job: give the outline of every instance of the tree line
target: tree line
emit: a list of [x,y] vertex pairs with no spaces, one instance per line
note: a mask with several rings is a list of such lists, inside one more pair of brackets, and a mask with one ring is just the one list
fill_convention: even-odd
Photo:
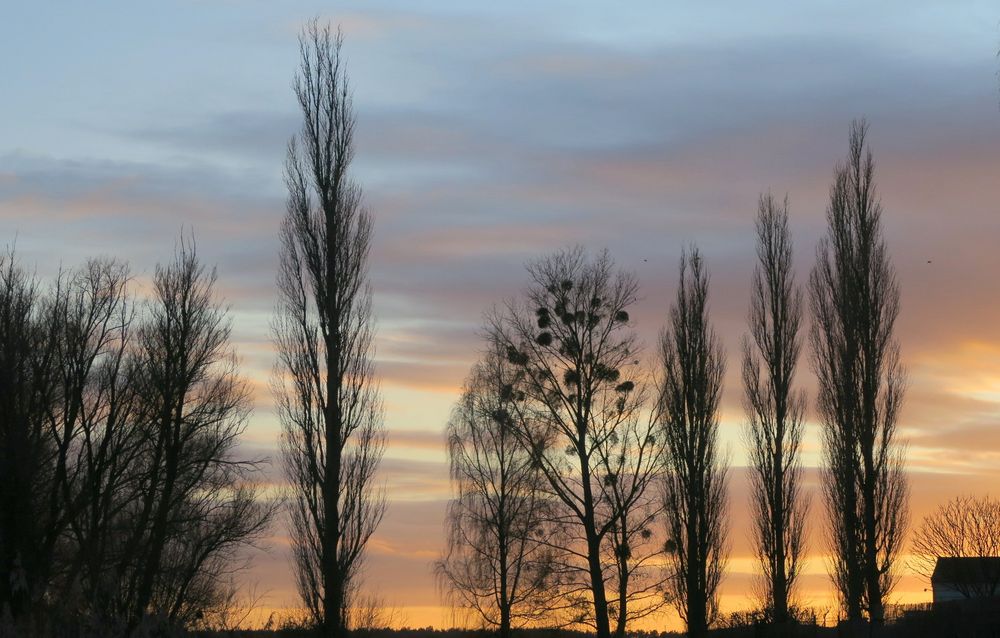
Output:
[[[386,511],[387,497],[376,479],[386,440],[376,368],[368,266],[373,220],[351,171],[356,121],[339,33],[314,20],[300,36],[300,67],[293,86],[303,126],[288,144],[284,174],[288,192],[271,333],[278,358],[270,384],[281,426],[280,451],[287,488],[282,500],[264,492],[263,458],[247,458],[237,447],[250,413],[250,391],[232,347],[230,318],[215,289],[216,274],[201,263],[192,238],[180,240],[172,260],[158,267],[140,299],[128,265],[109,257],[60,273],[46,285],[19,264],[13,251],[0,258],[0,609],[6,618],[38,634],[59,619],[104,635],[134,635],[156,624],[195,628],[231,600],[246,549],[259,543],[282,506],[287,515],[293,566],[308,624],[324,636],[340,636],[373,620],[365,617],[362,579],[366,548]],[[434,565],[450,603],[505,637],[518,627],[589,627],[600,638],[623,638],[631,625],[672,606],[693,636],[704,636],[719,617],[719,586],[726,571],[731,513],[728,507],[729,459],[719,440],[719,411],[728,356],[711,322],[707,264],[695,245],[680,260],[676,292],[653,352],[647,352],[632,325],[640,290],[635,275],[616,266],[608,252],[565,249],[527,264],[528,286],[522,295],[494,306],[484,325],[482,354],[467,379],[447,426],[449,469],[454,495],[447,510],[446,551]],[[884,622],[909,515],[904,450],[895,431],[906,381],[894,328],[899,313],[899,289],[882,230],[882,210],[864,120],[852,124],[847,158],[833,170],[824,235],[804,287],[795,279],[788,200],[761,195],[756,214],[756,265],[749,279],[750,301],[741,354],[744,442],[749,460],[753,541],[759,565],[759,599],[766,618],[777,626],[795,621],[811,496],[803,491],[801,452],[808,398],[798,384],[803,345],[819,388],[814,398],[823,443],[823,499],[832,578],[845,617],[853,627]],[[928,562],[937,551],[980,551],[996,542],[985,531],[995,519],[995,503],[959,503],[927,520],[917,536]],[[971,550],[955,540],[957,520],[985,538]]]
[[260,541],[277,506],[262,494],[261,459],[249,458],[237,448],[250,411],[250,393],[230,343],[231,323],[215,292],[216,275],[199,261],[193,242],[182,240],[172,261],[157,267],[145,298],[139,300],[127,265],[113,259],[92,259],[79,269],[62,271],[46,286],[18,264],[13,251],[0,258],[0,480],[0,553],[5,577],[0,580],[0,598],[5,616],[25,623],[31,635],[64,620],[102,629],[106,635],[131,635],[145,623],[196,624],[225,600],[235,586],[232,576],[242,568],[242,550]]
[[[704,636],[719,616],[719,589],[728,557],[730,518],[727,500],[729,462],[719,443],[719,408],[728,357],[710,321],[708,266],[697,246],[683,251],[676,291],[653,358],[643,351],[629,317],[640,291],[634,275],[616,267],[607,251],[592,256],[577,246],[529,263],[526,292],[492,310],[484,328],[484,355],[474,368],[448,425],[448,451],[455,494],[448,511],[448,547],[435,568],[453,603],[505,636],[515,627],[547,624],[590,627],[600,637],[624,637],[628,624],[671,605],[684,621],[689,636]],[[898,575],[898,558],[908,519],[903,447],[895,437],[905,378],[894,333],[900,295],[883,234],[865,121],[852,125],[847,159],[836,167],[827,210],[827,233],[816,248],[816,260],[804,292],[794,277],[788,203],[761,195],[756,216],[757,262],[750,280],[750,302],[742,351],[744,440],[749,461],[753,539],[760,569],[759,596],[765,619],[783,626],[796,619],[795,586],[802,567],[809,496],[802,491],[801,451],[807,396],[796,384],[803,342],[809,340],[823,444],[823,493],[833,565],[830,574],[850,626],[884,623],[886,601]],[[802,323],[806,296],[812,319],[807,333]]]

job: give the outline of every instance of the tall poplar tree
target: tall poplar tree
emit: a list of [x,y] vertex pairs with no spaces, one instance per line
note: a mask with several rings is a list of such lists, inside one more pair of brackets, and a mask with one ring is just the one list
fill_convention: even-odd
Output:
[[792,388],[801,346],[799,331],[802,314],[802,292],[796,285],[792,265],[792,247],[788,224],[787,200],[781,205],[769,193],[760,198],[756,223],[758,263],[753,273],[748,321],[750,333],[744,337],[742,373],[744,388],[744,406],[747,419],[746,437],[750,467],[755,548],[763,571],[764,602],[773,621],[780,624],[788,621],[791,592],[801,568],[803,537],[807,508],[801,493],[800,449],[803,434],[804,392]]
[[661,337],[661,357],[663,372],[658,415],[666,441],[666,476],[664,487],[668,557],[667,568],[672,599],[692,638],[705,637],[718,611],[718,589],[727,557],[726,484],[728,468],[718,449],[719,405],[725,368],[725,355],[720,341],[710,323],[708,309],[708,274],[700,253],[695,248],[682,256],[676,300],[670,311],[668,325]]
[[827,479],[825,486],[834,558],[834,579],[850,621],[883,622],[886,597],[896,581],[895,562],[901,548],[908,517],[908,492],[904,471],[904,451],[897,439],[896,427],[906,381],[894,328],[899,311],[899,289],[882,230],[882,210],[874,182],[875,163],[866,143],[868,127],[864,121],[853,122],[847,161],[836,168],[827,215],[828,231],[817,250],[817,263],[810,276],[809,290],[813,316],[811,338],[814,369],[819,380],[818,408],[823,428]]
[[313,619],[325,636],[342,636],[347,626],[365,549],[385,510],[385,498],[374,477],[385,447],[382,406],[373,364],[373,327],[368,267],[373,218],[362,204],[361,188],[347,175],[354,148],[355,117],[346,73],[341,56],[342,36],[313,21],[300,38],[301,66],[293,86],[304,118],[301,131],[289,144],[285,175],[288,191],[287,212],[281,231],[282,250],[278,284],[280,299],[273,330],[280,359],[274,385],[282,427],[282,451],[291,488],[291,526],[299,591]]

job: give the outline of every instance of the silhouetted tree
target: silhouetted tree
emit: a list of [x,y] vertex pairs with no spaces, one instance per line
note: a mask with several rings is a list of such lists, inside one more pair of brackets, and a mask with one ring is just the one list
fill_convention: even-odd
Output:
[[676,301],[671,308],[668,325],[660,338],[663,375],[658,412],[659,420],[666,442],[666,473],[664,493],[668,540],[668,581],[675,606],[687,626],[688,636],[704,637],[718,612],[717,594],[727,556],[726,483],[728,469],[718,450],[718,411],[725,368],[725,355],[718,338],[710,324],[708,310],[708,275],[699,251],[695,248],[682,256]]
[[[914,568],[919,573],[930,579],[939,558],[956,557],[1000,557],[1000,500],[989,497],[958,496],[942,505],[933,513],[925,517],[915,532],[913,542]],[[959,593],[968,598],[992,597],[1000,593],[1000,575],[989,569],[980,569],[971,579],[956,579],[953,585]]]
[[470,373],[461,399],[455,407],[447,429],[450,472],[454,495],[447,509],[447,550],[434,567],[452,605],[470,613],[487,627],[496,628],[502,638],[510,637],[512,628],[537,623],[551,613],[561,592],[553,531],[548,504],[541,489],[544,477],[514,432],[513,420],[519,417],[513,403],[526,400],[520,386],[522,372],[506,359],[502,349],[494,345]]
[[140,497],[132,480],[136,477],[144,441],[135,419],[140,399],[130,350],[135,309],[128,290],[129,274],[126,264],[108,259],[93,259],[80,269],[61,277],[57,286],[58,329],[51,334],[58,361],[60,397],[50,415],[57,452],[55,474],[59,492],[58,502],[65,513],[58,530],[63,546],[58,597],[77,612],[110,621],[116,614],[110,606],[110,570],[119,564],[111,555],[121,529],[123,507]]
[[[40,612],[59,572],[79,557],[63,545],[64,535],[88,495],[77,493],[78,468],[75,462],[79,447],[78,438],[91,414],[90,396],[114,333],[127,276],[127,268],[110,260],[93,260],[77,272],[61,271],[52,288],[41,293],[36,283],[19,269],[11,253],[4,262],[3,307],[16,314],[3,316],[4,343],[1,354],[10,361],[3,371],[17,373],[17,379],[5,379],[0,395],[7,406],[3,413],[8,417],[0,445],[5,453],[5,483],[17,488],[3,511],[19,514],[21,520],[4,525],[0,537],[15,541],[16,576],[10,580],[11,589],[20,589],[20,600],[11,600],[14,616],[23,613],[29,600]],[[31,529],[31,534],[23,537],[17,532]],[[32,351],[17,351],[28,345]]]
[[[637,285],[633,275],[617,270],[606,252],[591,261],[582,249],[574,247],[528,265],[531,283],[523,303],[508,302],[506,310],[492,317],[492,338],[503,348],[509,362],[519,370],[525,401],[515,404],[519,414],[512,422],[516,433],[545,478],[552,499],[560,505],[559,517],[569,537],[565,548],[569,563],[583,578],[565,591],[569,601],[579,609],[573,621],[593,626],[600,638],[611,636],[609,605],[613,601],[617,625],[622,628],[632,612],[627,608],[635,593],[645,599],[648,585],[637,586],[638,571],[604,563],[609,535],[618,534],[616,554],[628,565],[652,569],[643,562],[632,562],[644,554],[650,515],[646,513],[648,491],[659,471],[662,441],[654,435],[655,426],[637,418],[644,401],[636,338],[629,326],[628,308],[636,301]],[[629,593],[609,602],[607,581],[617,578],[617,590]]]
[[291,522],[295,562],[300,593],[314,620],[327,636],[342,636],[366,546],[384,514],[385,498],[375,483],[375,473],[385,446],[382,409],[372,363],[373,337],[367,266],[372,226],[371,216],[361,205],[361,190],[347,175],[353,151],[354,116],[345,70],[340,56],[342,37],[313,21],[300,38],[301,65],[294,87],[303,116],[303,129],[289,144],[285,175],[289,192],[286,216],[281,230],[282,252],[278,282],[280,301],[273,328],[280,360],[274,384],[283,433],[281,442],[286,473],[292,489]]
[[[258,462],[237,459],[234,449],[248,410],[246,387],[236,374],[225,314],[212,299],[212,281],[183,244],[174,264],[156,271],[153,299],[137,331],[133,327],[136,309],[128,293],[128,267],[111,259],[94,259],[78,270],[61,272],[45,293],[10,259],[1,268],[0,356],[7,365],[0,374],[0,401],[5,408],[0,423],[0,454],[3,458],[3,509],[0,545],[11,569],[5,571],[5,603],[17,618],[33,606],[37,621],[22,625],[28,633],[41,632],[54,614],[66,622],[86,622],[110,636],[125,634],[148,614],[182,626],[215,603],[225,580],[244,565],[236,552],[254,542],[266,526],[273,506],[260,499],[254,481]],[[8,488],[10,478],[20,481],[17,491]]]
[[0,614],[8,609],[16,620],[29,613],[33,601],[39,601],[47,585],[43,577],[51,557],[46,555],[40,539],[49,535],[54,522],[50,517],[49,499],[53,493],[53,465],[55,446],[47,418],[56,399],[55,353],[46,331],[47,325],[44,299],[36,281],[16,261],[14,251],[0,257],[0,478],[0,590]]
[[207,273],[192,248],[182,243],[172,264],[157,267],[153,282],[153,297],[137,337],[134,379],[142,404],[136,419],[144,445],[138,463],[139,498],[128,506],[121,517],[130,527],[120,570],[128,575],[123,587],[130,631],[149,613],[173,624],[186,624],[221,597],[238,552],[265,532],[274,507],[260,497],[254,481],[260,461],[236,456],[236,448],[251,408],[248,384],[238,374],[236,357],[229,343],[231,328],[224,309],[214,299],[215,272]]
[[817,262],[810,278],[810,295],[813,317],[811,336],[814,368],[819,381],[818,407],[823,427],[827,479],[825,485],[834,558],[833,577],[850,620],[861,620],[864,610],[875,624],[883,622],[885,598],[895,583],[894,564],[900,550],[907,522],[908,493],[904,472],[904,453],[896,438],[896,424],[904,388],[904,376],[893,328],[899,311],[899,290],[881,229],[881,207],[875,191],[873,158],[866,145],[867,124],[857,120],[852,127],[847,163],[837,167],[827,212],[828,233],[817,248]]
[[792,265],[792,246],[788,226],[787,201],[779,206],[770,193],[760,198],[756,223],[758,263],[753,274],[749,315],[749,335],[744,336],[742,374],[744,389],[744,407],[747,418],[746,438],[750,465],[755,547],[763,571],[764,601],[774,622],[788,622],[791,593],[800,570],[803,551],[803,533],[807,509],[800,492],[801,470],[799,458],[803,431],[804,393],[793,391],[792,385],[801,345],[799,333],[802,311],[802,291],[796,286]]

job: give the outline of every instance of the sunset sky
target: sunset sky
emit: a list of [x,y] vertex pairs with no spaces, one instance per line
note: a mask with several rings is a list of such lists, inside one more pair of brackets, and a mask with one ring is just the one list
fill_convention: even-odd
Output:
[[[674,293],[681,248],[696,241],[710,268],[712,315],[729,355],[721,430],[732,461],[732,561],[722,590],[725,609],[744,608],[754,568],[748,537],[738,358],[754,258],[753,220],[760,191],[789,196],[798,281],[805,282],[823,226],[832,168],[845,155],[851,119],[867,116],[883,205],[885,233],[899,276],[903,304],[897,328],[910,383],[900,428],[908,447],[913,523],[952,495],[1000,493],[1000,61],[1000,7],[995,0],[858,2],[709,2],[279,2],[260,0],[196,0],[172,2],[4,2],[0,12],[0,238],[43,278],[101,254],[130,261],[138,286],[172,253],[179,233],[194,231],[202,259],[218,266],[219,291],[231,308],[237,350],[257,395],[245,447],[275,456],[278,427],[267,385],[274,359],[268,324],[276,301],[277,231],[284,212],[284,149],[300,120],[290,84],[297,67],[297,33],[314,15],[342,26],[358,121],[355,175],[376,218],[371,270],[378,326],[377,359],[386,405],[389,448],[381,468],[392,506],[372,543],[366,582],[412,626],[448,625],[430,568],[442,545],[444,507],[449,494],[443,430],[464,376],[477,355],[483,311],[524,288],[524,261],[572,244],[609,249],[619,265],[638,274],[643,298],[632,314],[650,355]],[[266,607],[297,605],[282,523],[246,578],[267,591]],[[799,595],[804,604],[830,605],[821,501],[814,489],[809,561]],[[812,376],[804,356],[798,382],[811,393],[805,461],[809,488],[815,488],[819,451]],[[901,602],[927,602],[926,583],[909,574],[893,594]],[[661,626],[678,626],[672,613]]]

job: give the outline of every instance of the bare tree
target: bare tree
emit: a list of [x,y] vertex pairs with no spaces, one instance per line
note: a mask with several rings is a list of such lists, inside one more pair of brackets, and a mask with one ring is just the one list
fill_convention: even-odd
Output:
[[749,335],[744,336],[742,374],[744,389],[744,407],[747,418],[746,438],[750,463],[755,548],[763,571],[764,602],[774,623],[786,623],[789,619],[789,607],[794,585],[801,568],[803,537],[807,508],[800,492],[801,475],[800,450],[803,432],[804,392],[793,390],[792,385],[801,345],[799,334],[802,312],[802,291],[796,286],[792,265],[792,246],[788,226],[787,200],[780,206],[769,193],[760,198],[756,223],[758,263],[753,274],[749,315]]
[[108,511],[139,496],[130,487],[134,473],[129,471],[129,464],[137,465],[140,442],[134,422],[126,423],[137,389],[134,383],[125,383],[121,370],[129,365],[130,328],[135,310],[128,294],[128,266],[112,259],[92,259],[79,269],[60,272],[46,298],[43,320],[46,348],[52,352],[55,393],[45,419],[53,456],[48,461],[53,476],[47,498],[46,528],[37,539],[42,553],[49,560],[39,566],[39,575],[63,603],[61,611],[65,616],[80,615],[113,623],[118,613],[108,607],[106,578],[112,565],[107,549],[115,544]]
[[666,442],[666,477],[664,483],[664,499],[667,518],[669,583],[675,606],[687,626],[688,636],[704,637],[718,614],[717,594],[727,556],[726,485],[728,468],[718,451],[718,411],[725,368],[725,356],[720,342],[709,321],[708,306],[708,275],[698,249],[693,248],[681,258],[679,283],[676,300],[670,311],[669,322],[661,337],[663,375],[659,406],[659,419]]
[[[248,394],[228,342],[229,328],[224,312],[212,299],[212,281],[183,243],[175,262],[154,276],[155,296],[138,331],[133,330],[134,306],[128,293],[128,266],[109,259],[92,260],[78,270],[61,272],[45,293],[11,261],[2,268],[2,308],[18,315],[0,313],[0,355],[18,379],[0,377],[0,401],[5,408],[0,437],[4,476],[20,480],[21,495],[5,493],[4,511],[26,517],[10,527],[4,518],[0,539],[5,556],[11,553],[6,603],[17,617],[32,607],[39,618],[56,616],[70,623],[89,623],[108,635],[125,635],[149,613],[177,626],[190,623],[220,592],[220,578],[240,570],[237,552],[253,542],[265,528],[273,508],[260,498],[254,483],[258,461],[236,458],[235,447],[248,411]],[[36,622],[28,631],[43,631]]]
[[548,508],[542,487],[540,470],[514,432],[517,413],[514,403],[525,400],[525,394],[520,388],[523,372],[505,359],[504,350],[494,344],[470,373],[462,396],[453,413],[447,429],[451,481],[455,495],[448,507],[448,540],[446,552],[434,568],[453,606],[470,613],[485,626],[497,629],[501,638],[509,638],[512,628],[534,624],[546,619],[558,599],[560,587]]
[[54,544],[58,539],[64,550],[60,562],[58,595],[66,605],[78,605],[76,612],[107,619],[115,614],[108,606],[111,593],[106,585],[110,569],[117,564],[110,554],[116,542],[114,521],[119,522],[123,506],[139,496],[132,487],[142,444],[133,416],[138,402],[137,385],[130,373],[130,347],[135,309],[128,290],[129,266],[111,259],[91,259],[85,266],[60,278],[50,320],[57,329],[51,332],[58,360],[59,400],[48,415],[56,451],[55,472],[58,496],[52,499],[53,512],[63,510],[63,516],[54,530],[56,538],[46,537],[45,542]]
[[373,367],[373,332],[367,267],[372,227],[371,215],[361,206],[361,190],[346,174],[353,154],[354,113],[341,56],[342,37],[313,21],[300,38],[301,65],[294,87],[304,119],[301,133],[290,141],[286,165],[287,211],[281,232],[282,250],[278,283],[280,299],[273,329],[280,360],[273,385],[282,426],[282,451],[292,492],[291,523],[299,591],[314,620],[328,636],[342,636],[367,543],[384,515],[385,499],[374,478],[385,444],[381,402]]
[[[1000,557],[1000,500],[989,497],[958,496],[940,506],[936,511],[925,518],[915,532],[912,547],[914,557],[913,564],[916,571],[929,579],[933,572],[938,559],[952,557],[977,558]],[[1000,591],[1000,575],[993,570],[979,568],[974,575],[978,578],[956,579],[954,585],[957,591],[967,598],[982,598],[996,596]]]
[[131,632],[147,614],[171,624],[186,624],[216,602],[233,570],[238,569],[237,552],[255,541],[266,529],[274,507],[259,498],[255,480],[261,460],[238,458],[235,450],[250,410],[249,386],[238,374],[236,357],[229,343],[231,328],[224,309],[214,299],[215,272],[207,273],[192,248],[182,243],[172,264],[157,267],[153,282],[154,295],[137,336],[135,382],[143,402],[136,419],[143,441],[138,476],[140,497],[121,512],[130,529],[121,557],[120,572],[126,576],[121,590]]
[[393,627],[405,626],[406,621],[405,615],[398,606],[388,601],[377,591],[367,591],[353,599],[349,612],[347,624],[351,629],[351,635],[361,638],[369,638]]
[[38,540],[51,529],[49,499],[54,484],[52,466],[54,446],[46,418],[55,402],[57,389],[54,349],[45,332],[44,300],[36,280],[17,263],[14,251],[0,257],[0,477],[0,578],[0,613],[10,612],[17,621],[26,616],[47,586],[43,575],[50,557],[45,555]]
[[241,631],[246,631],[254,614],[262,605],[266,597],[266,592],[259,591],[259,584],[254,582],[241,593],[241,588],[235,579],[231,579],[227,587],[222,589],[215,605],[205,610],[202,615],[191,625],[197,630],[203,632],[210,632],[223,635],[233,635]]
[[[80,293],[74,306],[82,310],[88,306],[88,299],[101,300],[102,311],[93,330],[77,332],[91,335],[75,351],[95,355],[90,373],[79,394],[79,428],[72,450],[72,479],[66,490],[71,505],[67,523],[67,543],[71,550],[62,578],[60,597],[66,604],[75,604],[77,613],[113,634],[112,629],[126,619],[123,578],[129,571],[124,550],[139,531],[130,519],[133,505],[141,500],[149,447],[148,430],[142,422],[146,402],[140,391],[140,372],[135,342],[137,309],[128,292],[128,269],[117,262],[90,262],[82,273]],[[77,310],[75,316],[94,316],[94,313]]]
[[833,551],[833,577],[850,620],[860,620],[864,611],[873,623],[883,622],[885,598],[895,583],[894,565],[902,544],[908,517],[908,492],[904,472],[904,452],[896,438],[896,426],[905,383],[894,326],[899,310],[899,290],[881,229],[881,207],[875,191],[874,160],[866,145],[867,123],[857,120],[852,127],[848,160],[836,169],[827,213],[828,233],[817,248],[817,262],[810,278],[810,297],[813,315],[811,335],[813,366],[819,381],[818,407],[824,430],[827,481],[825,485]]
[[[646,499],[659,471],[662,440],[654,436],[655,425],[642,422],[637,416],[645,401],[636,338],[629,328],[628,308],[636,301],[637,285],[633,275],[616,270],[606,251],[591,261],[581,248],[571,248],[528,265],[531,283],[523,303],[508,302],[506,310],[492,317],[491,336],[504,350],[509,362],[519,370],[525,401],[514,404],[519,414],[512,422],[514,430],[543,474],[552,501],[559,504],[558,521],[568,533],[564,548],[568,568],[579,576],[564,592],[578,611],[572,621],[592,626],[600,638],[610,637],[611,603],[621,632],[632,612],[627,608],[635,593],[645,599],[648,585],[634,586],[632,566],[622,570],[618,561],[606,566],[608,536],[618,527],[617,554],[627,565],[649,569],[646,561],[636,561],[650,540],[641,527],[652,518],[645,511]],[[609,600],[606,583],[616,576],[607,570],[617,569],[617,590],[628,595]]]

